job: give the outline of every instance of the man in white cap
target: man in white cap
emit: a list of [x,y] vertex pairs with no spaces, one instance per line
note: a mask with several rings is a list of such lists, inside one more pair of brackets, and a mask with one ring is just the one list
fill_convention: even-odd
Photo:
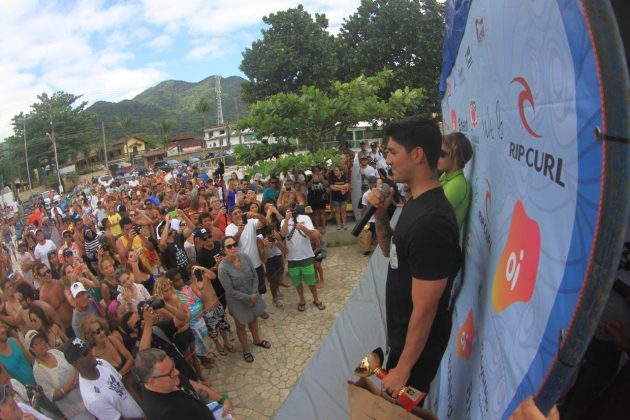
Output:
[[130,395],[122,381],[121,375],[105,360],[97,359],[90,353],[89,345],[79,338],[73,338],[64,345],[63,352],[67,362],[74,366],[79,372],[79,389],[85,406],[91,414],[100,419],[144,419],[144,414],[142,410]]
[[75,302],[72,319],[72,328],[76,337],[81,337],[80,328],[80,322],[86,317],[91,315],[102,316],[104,311],[100,304],[90,297],[88,292],[84,285],[80,282],[74,282],[70,288],[71,294]]

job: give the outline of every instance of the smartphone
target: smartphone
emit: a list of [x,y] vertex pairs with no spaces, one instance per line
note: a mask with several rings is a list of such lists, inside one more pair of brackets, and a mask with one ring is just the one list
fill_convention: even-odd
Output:
[[116,290],[120,293],[122,293],[124,290],[122,286],[120,285],[118,285]]
[[292,191],[291,187],[285,187],[285,191],[287,192],[291,192]]
[[194,269],[194,274],[197,281],[198,282],[202,282],[203,280],[203,275],[202,270],[198,269],[196,269],[195,271]]
[[242,215],[242,220],[244,225],[247,224],[247,215],[245,214]]
[[178,214],[177,210],[173,210],[169,212],[169,216],[172,218],[177,217],[178,215]]

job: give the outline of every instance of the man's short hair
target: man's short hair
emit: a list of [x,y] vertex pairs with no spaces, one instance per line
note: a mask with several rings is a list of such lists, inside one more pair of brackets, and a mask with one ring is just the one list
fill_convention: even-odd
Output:
[[127,225],[132,225],[133,223],[131,218],[127,216],[125,216],[120,219],[119,224],[122,230],[123,227]]
[[155,348],[147,348],[139,351],[135,359],[135,364],[133,370],[134,373],[142,383],[146,383],[153,375],[155,364],[164,361],[168,356],[163,350]]
[[203,219],[210,218],[212,219],[212,215],[208,212],[201,212],[198,217],[198,222],[201,226]]
[[35,292],[31,286],[25,282],[21,282],[17,284],[16,288],[16,292],[20,293],[25,301],[29,299],[32,301],[36,300]]
[[432,169],[436,169],[442,142],[442,136],[438,126],[433,120],[418,116],[413,116],[388,124],[385,130],[385,134],[393,139],[404,147],[407,152],[411,152],[414,148],[419,147],[423,149],[426,156],[428,165]]

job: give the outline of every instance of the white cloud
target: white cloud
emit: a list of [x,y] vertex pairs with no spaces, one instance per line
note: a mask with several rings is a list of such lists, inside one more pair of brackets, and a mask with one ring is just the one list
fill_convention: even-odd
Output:
[[[83,94],[86,100],[117,100],[130,98],[166,78],[190,78],[191,74],[184,76],[168,74],[173,60],[185,59],[193,66],[205,66],[203,71],[212,72],[211,66],[230,59],[231,64],[222,68],[237,68],[240,61],[240,53],[261,35],[259,31],[264,15],[297,6],[298,0],[234,0],[230,2],[211,0],[189,0],[178,2],[171,0],[129,0],[115,3],[105,0],[82,0],[77,2],[62,0],[0,0],[0,76],[0,98],[0,140],[11,134],[10,118],[22,111],[26,111],[40,93],[61,90],[76,94]],[[304,8],[311,13],[326,13],[332,30],[336,31],[343,19],[356,10],[361,0],[304,0]],[[208,74],[199,74],[200,80]]]

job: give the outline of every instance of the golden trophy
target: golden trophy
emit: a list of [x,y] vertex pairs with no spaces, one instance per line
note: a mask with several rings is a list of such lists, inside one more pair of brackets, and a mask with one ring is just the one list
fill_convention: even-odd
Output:
[[[354,374],[359,377],[366,378],[373,375],[382,380],[389,373],[381,367],[384,359],[384,354],[381,348],[379,347],[364,357],[354,371]],[[427,394],[409,386],[404,386],[395,398],[398,403],[407,411],[409,412],[415,408]]]

